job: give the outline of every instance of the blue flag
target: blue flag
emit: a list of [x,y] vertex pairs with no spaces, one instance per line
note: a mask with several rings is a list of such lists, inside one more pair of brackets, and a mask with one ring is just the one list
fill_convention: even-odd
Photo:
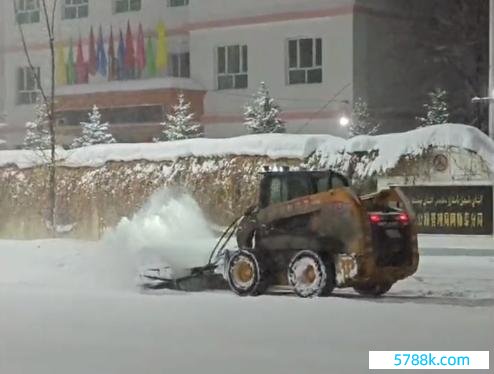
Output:
[[97,70],[101,75],[105,77],[107,76],[108,62],[105,50],[104,42],[103,38],[103,34],[101,25],[100,24],[97,46],[96,62]]
[[117,54],[118,58],[118,78],[119,80],[123,80],[127,78],[126,70],[125,57],[125,45],[122,30],[120,30],[120,33],[119,42]]

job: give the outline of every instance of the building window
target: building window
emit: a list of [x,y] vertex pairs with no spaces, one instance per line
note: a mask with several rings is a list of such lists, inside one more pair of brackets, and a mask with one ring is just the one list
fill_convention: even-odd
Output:
[[168,0],[168,7],[176,7],[185,6],[189,5],[189,0]]
[[171,56],[170,75],[173,77],[177,77],[190,78],[190,53],[186,52],[188,53],[172,54]]
[[88,4],[88,0],[64,0],[63,4],[62,15],[63,19],[71,19],[84,18],[88,17],[88,10],[89,6]]
[[16,19],[19,24],[39,23],[40,19],[40,11],[39,0],[17,0],[16,7]]
[[240,89],[248,87],[248,50],[246,45],[234,45],[230,46],[217,47],[217,71],[218,89]]
[[141,0],[114,0],[114,13],[121,13],[133,11],[137,11],[141,10]]
[[37,101],[39,91],[38,86],[36,79],[35,74],[39,77],[40,71],[39,67],[34,67],[35,75],[30,67],[18,67],[17,89],[17,104],[21,105],[24,104],[33,104]]
[[322,38],[302,38],[304,39],[288,40],[288,84],[322,83]]

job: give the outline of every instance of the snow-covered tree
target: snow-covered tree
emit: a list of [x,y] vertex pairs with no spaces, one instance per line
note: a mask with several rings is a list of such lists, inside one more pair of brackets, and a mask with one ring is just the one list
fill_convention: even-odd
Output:
[[273,98],[271,98],[268,90],[264,82],[261,82],[259,89],[250,102],[245,106],[244,117],[244,124],[250,133],[258,134],[261,133],[282,133],[286,132],[284,124],[280,117],[280,108]]
[[159,137],[154,139],[155,142],[170,141],[181,140],[200,137],[203,137],[203,131],[201,125],[194,121],[195,114],[191,110],[191,103],[186,101],[182,92],[178,96],[178,104],[173,107],[173,112],[166,115],[165,121],[161,123],[162,131]]
[[81,122],[82,130],[82,135],[74,140],[72,144],[72,148],[76,148],[88,146],[98,144],[108,144],[116,142],[113,136],[109,130],[109,125],[107,122],[103,123],[101,121],[101,115],[97,106],[95,104],[89,114],[89,122]]
[[447,93],[445,90],[437,89],[428,94],[429,98],[429,102],[423,105],[423,107],[425,110],[425,117],[417,117],[417,121],[419,122],[419,127],[422,127],[447,123],[449,119],[449,114],[448,105],[446,101],[446,97]]
[[26,123],[26,134],[24,139],[23,148],[31,150],[44,150],[50,148],[51,141],[50,138],[50,134],[48,128],[49,122],[49,118],[48,109],[46,104],[39,101],[38,102],[35,107],[35,116],[34,121],[30,121]]
[[380,126],[372,116],[369,111],[367,103],[360,98],[355,101],[353,106],[352,121],[349,127],[349,136],[352,137],[359,135],[375,135],[378,131]]

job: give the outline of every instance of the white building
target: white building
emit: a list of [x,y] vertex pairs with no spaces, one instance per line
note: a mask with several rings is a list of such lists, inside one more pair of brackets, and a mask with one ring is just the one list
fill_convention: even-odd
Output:
[[[105,57],[109,60],[109,34],[113,29],[115,54],[118,58],[120,29],[127,48],[126,31],[130,24],[134,53],[132,61],[144,55],[147,61],[141,72],[135,72],[136,79],[108,80],[108,69],[102,74],[88,75],[87,83],[70,84],[59,78],[56,93],[59,131],[65,142],[78,131],[78,123],[94,103],[101,108],[104,119],[112,123],[112,130],[120,141],[149,141],[159,130],[158,125],[165,110],[175,103],[177,93],[182,90],[190,100],[208,137],[223,137],[246,133],[242,123],[243,107],[263,80],[282,108],[289,132],[345,134],[338,122],[341,116],[349,113],[354,94],[356,76],[354,35],[356,4],[351,0],[59,0],[55,16],[55,33],[57,45],[56,62],[62,57],[67,64],[71,40],[76,61],[79,39],[83,48],[84,61],[90,66],[90,28],[94,29],[96,48],[101,25]],[[10,124],[0,134],[13,147],[21,143],[24,133],[24,123],[32,118],[37,87],[27,66],[12,2],[2,0],[0,8],[0,113],[5,113],[4,121]],[[17,18],[22,24],[33,65],[39,68],[43,88],[48,89],[50,78],[49,54],[46,30],[38,0],[17,0]],[[160,47],[168,54],[166,67],[155,73],[153,66],[158,58]],[[166,34],[165,42],[159,38],[161,22]],[[140,44],[138,34],[141,23],[145,42]],[[148,53],[151,42],[154,55]]]

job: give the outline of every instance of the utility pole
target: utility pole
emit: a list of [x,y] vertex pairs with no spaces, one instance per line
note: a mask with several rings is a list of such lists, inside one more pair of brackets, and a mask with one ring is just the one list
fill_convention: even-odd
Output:
[[489,83],[488,92],[486,97],[476,97],[472,98],[472,103],[479,105],[482,103],[486,103],[489,105],[488,110],[489,110],[488,127],[488,134],[494,141],[494,0],[490,0],[489,9]]
[[489,104],[489,136],[494,140],[494,0],[490,0],[490,13],[489,22],[490,26],[489,33],[490,47],[489,80],[489,90],[488,97],[490,97]]

